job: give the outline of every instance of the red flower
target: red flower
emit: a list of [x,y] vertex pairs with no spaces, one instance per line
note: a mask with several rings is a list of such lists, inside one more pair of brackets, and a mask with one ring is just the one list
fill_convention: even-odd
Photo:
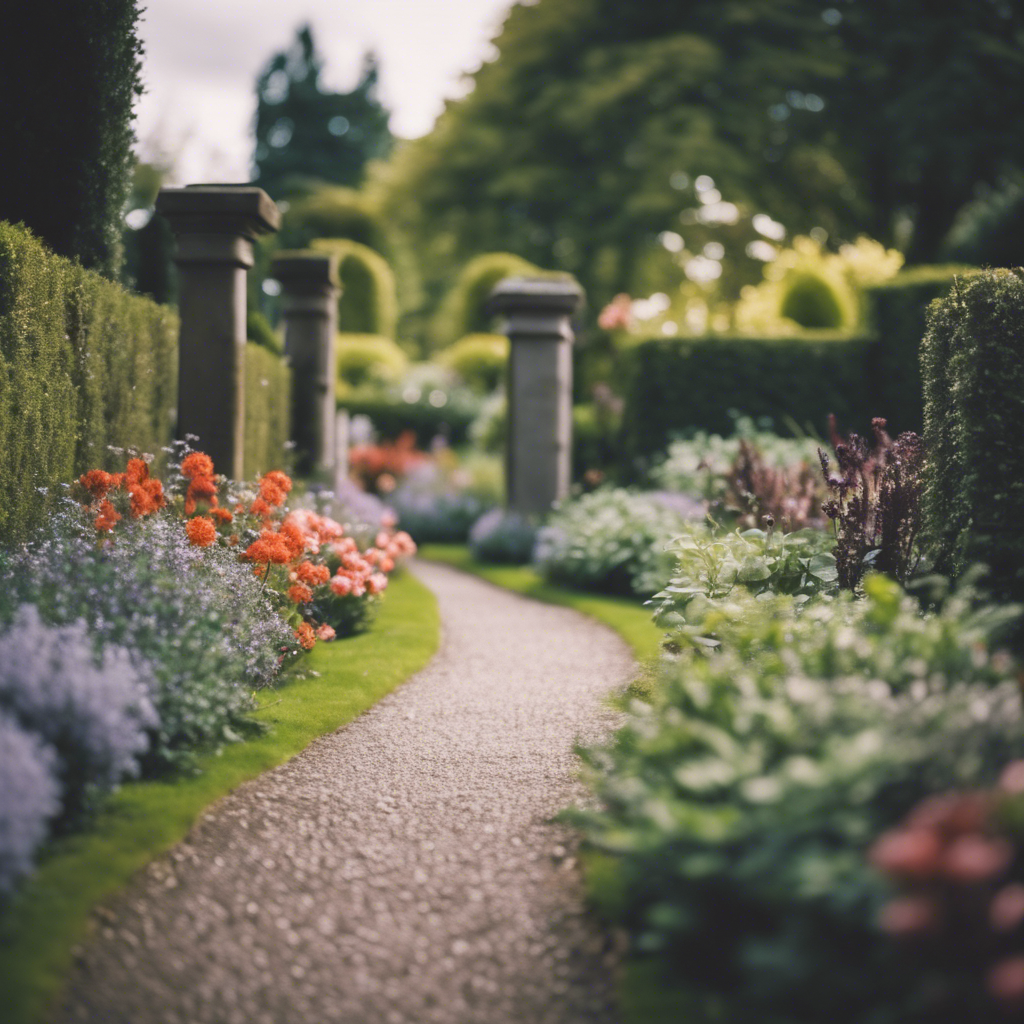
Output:
[[201,476],[211,477],[215,471],[212,460],[209,456],[201,452],[192,452],[184,458],[181,464],[180,471],[183,476],[191,480]]
[[207,517],[199,516],[189,520],[186,524],[186,533],[191,544],[200,547],[205,547],[214,543],[217,536],[214,522]]
[[307,603],[313,599],[313,591],[305,583],[295,583],[289,589],[287,593],[288,599],[297,604]]

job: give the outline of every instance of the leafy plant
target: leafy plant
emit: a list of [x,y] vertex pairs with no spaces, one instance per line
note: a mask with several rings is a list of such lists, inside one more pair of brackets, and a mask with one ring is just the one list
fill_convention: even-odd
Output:
[[886,432],[884,419],[875,417],[872,421],[873,441],[871,445],[854,433],[844,440],[833,433],[838,475],[830,473],[830,460],[823,450],[818,451],[825,480],[832,497],[823,504],[823,511],[833,522],[836,541],[835,553],[840,587],[854,590],[868,567],[887,573],[906,583],[920,562],[921,500],[923,491],[924,445],[918,434],[907,432],[892,440]]
[[967,599],[954,601],[939,615],[923,615],[897,584],[880,576],[870,576],[861,601],[846,593],[830,602],[734,591],[729,604],[708,610],[719,622],[723,648],[709,657],[680,656],[664,659],[650,703],[636,701],[613,745],[585,750],[588,778],[602,801],[603,810],[573,812],[593,847],[613,859],[615,883],[606,893],[605,910],[628,928],[634,949],[662,956],[670,975],[690,986],[695,1006],[736,1021],[915,1021],[915,997],[874,923],[890,892],[865,857],[873,841],[928,794],[956,785],[990,785],[1007,761],[1024,752],[1024,713],[1014,662],[984,645],[985,625]]
[[716,647],[719,641],[704,632],[702,621],[712,608],[729,598],[737,588],[752,594],[784,594],[798,596],[801,602],[815,595],[829,594],[835,590],[837,575],[834,557],[827,550],[831,540],[823,531],[807,529],[780,536],[758,529],[727,532],[711,520],[704,524],[691,524],[668,546],[668,552],[675,560],[675,570],[666,587],[652,598],[656,621],[672,630],[674,643]]
[[658,590],[671,573],[671,558],[666,549],[669,542],[684,529],[685,520],[652,496],[620,489],[599,489],[561,504],[538,534],[534,558],[541,572],[551,581],[616,593],[633,593],[649,596]]
[[738,452],[726,478],[725,509],[739,513],[739,525],[747,527],[777,527],[781,533],[821,524],[822,483],[819,476],[806,461],[782,467],[772,465],[756,445],[741,437]]

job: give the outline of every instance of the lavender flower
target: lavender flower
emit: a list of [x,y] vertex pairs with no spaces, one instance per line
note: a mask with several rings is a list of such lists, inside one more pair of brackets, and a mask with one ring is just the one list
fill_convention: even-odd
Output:
[[30,870],[34,852],[46,836],[49,820],[60,809],[59,786],[53,771],[56,759],[51,749],[43,744],[39,738],[27,732],[12,718],[0,710],[0,831],[0,894],[9,892],[18,878]]
[[146,684],[125,649],[110,644],[98,656],[84,621],[58,627],[45,625],[36,607],[27,604],[18,610],[11,628],[0,638],[0,705],[26,727],[51,744],[59,756],[61,773],[65,786],[65,810],[77,810],[83,793],[91,786],[111,788],[123,777],[138,774],[137,757],[145,752],[150,742],[145,731],[158,723]]

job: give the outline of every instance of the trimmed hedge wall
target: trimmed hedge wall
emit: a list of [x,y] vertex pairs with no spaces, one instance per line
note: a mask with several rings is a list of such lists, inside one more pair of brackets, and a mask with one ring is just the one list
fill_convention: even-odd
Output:
[[169,441],[176,398],[177,366],[177,319],[172,310],[131,294],[95,273],[50,252],[24,228],[0,222],[0,540],[9,541],[24,537],[46,508],[47,496],[39,490],[64,482],[91,467],[121,468],[124,459],[107,448],[133,446],[153,453]]
[[1024,507],[1024,307],[1024,269],[984,271],[960,281],[948,297],[931,308],[922,354],[925,396],[925,441],[929,455],[926,474],[925,520],[938,571],[955,577],[974,561],[990,566],[989,585],[1000,600],[1024,601],[1024,532],[1020,529]]
[[475,418],[474,414],[454,408],[451,403],[439,409],[424,402],[409,403],[385,399],[373,400],[358,398],[347,398],[339,402],[339,407],[347,410],[351,416],[368,415],[381,441],[394,441],[406,431],[414,431],[417,447],[426,449],[437,435],[443,435],[451,446],[466,443],[470,426]]
[[917,267],[865,292],[869,330],[861,337],[835,332],[811,332],[787,338],[715,336],[650,340],[625,352],[626,408],[622,441],[630,473],[638,462],[663,449],[673,434],[696,429],[727,434],[733,431],[733,414],[772,418],[776,430],[785,433],[790,422],[824,435],[829,413],[835,413],[843,430],[866,431],[873,416],[886,416],[891,431],[922,430],[924,421],[919,352],[928,304],[948,293],[956,277],[978,273],[975,269],[950,266]]
[[285,361],[262,345],[250,342],[246,347],[245,447],[244,474],[247,479],[286,465],[290,454],[287,448],[290,432],[291,370]]
[[860,430],[877,408],[873,395],[865,392],[865,369],[874,340],[840,335],[810,335],[790,338],[748,338],[721,336],[643,342],[630,352],[627,359],[627,398],[623,424],[625,452],[631,463],[664,449],[673,434],[691,427],[728,435],[734,432],[734,414],[773,418],[776,430],[786,432],[786,417],[791,417],[800,426],[824,431],[829,413],[835,413],[843,427]]
[[933,300],[945,297],[951,289],[954,279],[976,273],[976,268],[956,265],[914,267],[902,272],[888,282],[867,289],[866,296],[870,330],[880,343],[873,351],[868,373],[877,397],[879,414],[888,417],[890,434],[910,430],[921,433],[925,421],[920,349],[925,332],[928,307]]
[[347,239],[313,239],[309,247],[314,251],[337,254],[338,258],[338,273],[341,289],[338,305],[338,332],[379,335],[394,339],[396,335],[398,320],[398,304],[395,275],[384,257],[366,245]]

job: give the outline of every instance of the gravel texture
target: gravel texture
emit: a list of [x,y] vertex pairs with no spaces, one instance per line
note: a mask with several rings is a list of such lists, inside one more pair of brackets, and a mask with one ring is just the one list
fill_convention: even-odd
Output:
[[572,834],[548,819],[583,794],[574,777],[573,742],[600,737],[615,721],[601,697],[627,683],[635,668],[627,648],[610,630],[569,610],[537,604],[445,567],[421,563],[415,571],[439,598],[443,625],[442,649],[426,669],[354,722],[215,804],[173,853],[151,864],[119,897],[97,911],[93,936],[76,961],[58,1020],[110,1024],[334,1024],[571,1024],[616,1021],[611,980],[617,955],[583,905]]

